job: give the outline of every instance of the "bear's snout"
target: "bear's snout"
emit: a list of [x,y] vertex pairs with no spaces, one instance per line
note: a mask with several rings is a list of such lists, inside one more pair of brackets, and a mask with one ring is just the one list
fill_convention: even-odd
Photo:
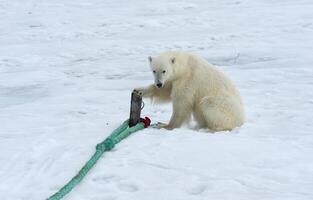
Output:
[[155,85],[159,88],[161,88],[163,84],[162,83],[158,83]]

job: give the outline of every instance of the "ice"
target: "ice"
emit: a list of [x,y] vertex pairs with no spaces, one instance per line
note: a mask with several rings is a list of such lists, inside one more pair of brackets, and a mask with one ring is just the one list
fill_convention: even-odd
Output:
[[[40,0],[29,1],[11,0],[0,0],[0,200],[41,200],[50,196],[71,179],[95,151],[95,145],[104,139],[129,116],[130,94],[133,88],[150,84],[154,81],[148,65],[148,56],[167,50],[175,50],[192,52],[219,66],[235,81],[244,99],[247,117],[246,123],[233,131],[211,134],[204,130],[197,131],[188,126],[170,131],[149,128],[136,133],[116,146],[112,151],[105,154],[82,182],[64,199],[87,200],[111,200],[134,199],[157,200],[163,199],[191,200],[204,199],[225,200],[229,199],[252,200],[313,200],[313,58],[313,2],[309,0],[256,0],[252,1],[244,0],[145,1],[141,0],[134,1]],[[171,114],[171,105],[152,105],[149,100],[145,100],[145,107],[142,114],[151,118],[153,122],[167,122]]]

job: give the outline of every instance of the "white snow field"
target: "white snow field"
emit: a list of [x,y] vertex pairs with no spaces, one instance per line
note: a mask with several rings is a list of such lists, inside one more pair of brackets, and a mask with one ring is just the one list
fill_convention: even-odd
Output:
[[[189,126],[171,131],[150,128],[137,132],[117,145],[113,151],[106,153],[81,183],[64,200],[209,200],[313,200],[313,0],[307,0],[169,0],[148,1],[144,0],[30,0],[0,0],[0,200],[43,200],[53,194],[72,178],[95,151],[95,145],[105,138],[129,116],[130,94],[133,88],[148,85],[154,81],[149,69],[147,57],[168,50],[175,50],[191,52],[202,56],[210,62],[219,66],[233,79],[241,92],[246,106],[247,121],[243,126],[232,131],[212,134],[204,130],[198,131]],[[153,122],[167,122],[171,114],[171,105],[153,105],[146,99],[143,116],[150,116]]]

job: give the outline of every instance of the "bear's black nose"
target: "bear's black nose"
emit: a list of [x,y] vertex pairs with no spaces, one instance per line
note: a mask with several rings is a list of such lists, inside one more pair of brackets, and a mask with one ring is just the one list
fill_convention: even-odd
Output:
[[157,87],[160,88],[162,87],[162,83],[157,83]]

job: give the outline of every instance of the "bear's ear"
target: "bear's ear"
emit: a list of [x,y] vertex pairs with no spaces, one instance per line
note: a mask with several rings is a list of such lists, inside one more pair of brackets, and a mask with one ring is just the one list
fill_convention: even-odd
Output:
[[173,58],[171,58],[171,63],[174,64],[175,62],[175,57]]
[[152,57],[150,55],[148,58],[149,62],[152,62]]

